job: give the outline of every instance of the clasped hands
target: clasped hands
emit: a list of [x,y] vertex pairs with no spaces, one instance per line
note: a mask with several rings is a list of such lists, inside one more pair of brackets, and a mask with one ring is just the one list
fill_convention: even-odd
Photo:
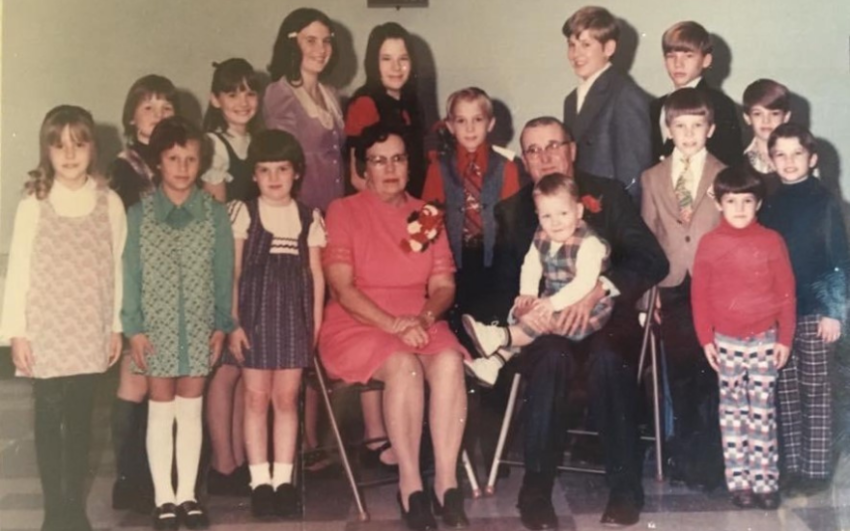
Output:
[[569,336],[586,327],[590,319],[591,313],[598,302],[604,297],[605,293],[601,283],[597,282],[596,286],[584,297],[556,314],[550,298],[521,295],[516,297],[512,311],[513,315],[517,320],[521,320],[537,330],[546,333]]
[[386,331],[398,337],[406,345],[415,349],[426,347],[430,340],[428,329],[433,323],[429,321],[426,317],[419,315],[402,315],[394,317],[389,327]]

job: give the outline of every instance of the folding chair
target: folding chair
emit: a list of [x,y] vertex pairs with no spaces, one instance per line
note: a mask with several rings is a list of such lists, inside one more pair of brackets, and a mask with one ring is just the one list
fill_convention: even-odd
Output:
[[[637,382],[641,383],[646,354],[649,349],[652,371],[652,383],[654,437],[641,436],[642,440],[654,442],[656,462],[656,480],[663,481],[662,456],[661,416],[659,401],[659,385],[657,347],[655,333],[652,328],[652,314],[654,310],[657,296],[657,287],[653,286],[647,293],[639,305],[639,309],[646,312],[646,317],[644,322],[641,349],[637,374]],[[493,462],[491,466],[485,490],[485,495],[494,495],[499,465],[514,466],[525,466],[522,462],[503,458],[506,442],[513,417],[517,408],[517,398],[522,377],[517,372],[513,377],[507,405],[501,426]],[[567,471],[600,474],[604,474],[604,470],[597,468],[590,468],[565,465],[560,465],[556,468],[560,471]],[[567,433],[580,436],[591,435],[598,436],[596,432],[578,429],[570,429]]]
[[[336,445],[354,500],[358,513],[358,520],[362,522],[369,521],[369,515],[362,498],[360,487],[376,483],[361,483],[355,478],[333,409],[330,396],[332,391],[328,384],[324,371],[318,356],[314,356],[314,365],[320,390]],[[473,498],[481,497],[481,491],[466,451],[464,449],[461,456],[464,468],[472,489]],[[378,382],[374,389],[379,389],[383,386]]]

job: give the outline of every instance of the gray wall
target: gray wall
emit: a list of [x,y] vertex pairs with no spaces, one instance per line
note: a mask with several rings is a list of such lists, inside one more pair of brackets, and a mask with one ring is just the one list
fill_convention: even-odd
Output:
[[[120,146],[120,115],[125,93],[134,79],[151,72],[163,73],[185,90],[191,116],[199,116],[205,106],[212,61],[240,55],[262,70],[268,62],[279,22],[293,8],[308,3],[276,0],[6,0],[2,2],[2,134],[0,170],[0,254],[8,249],[14,211],[26,174],[37,162],[37,127],[47,109],[60,103],[75,103],[90,109],[99,121],[103,158],[111,159]],[[771,77],[786,83],[799,97],[794,111],[824,140],[824,177],[836,185],[850,183],[850,175],[837,179],[841,161],[850,169],[850,58],[847,51],[850,32],[850,0],[714,0],[698,2],[683,0],[598,0],[626,22],[627,32],[617,60],[628,65],[637,82],[654,96],[670,89],[659,47],[662,31],[676,21],[695,18],[718,36],[717,67],[711,74],[737,102],[746,84],[759,77]],[[349,53],[333,79],[343,94],[349,94],[363,79],[361,63],[369,30],[377,23],[396,19],[419,37],[427,71],[439,73],[423,83],[433,94],[425,102],[432,115],[452,90],[474,83],[508,106],[515,131],[536,114],[560,115],[562,99],[577,83],[566,62],[566,47],[559,28],[569,14],[584,3],[564,0],[432,0],[428,9],[366,9],[366,0],[313,0],[310,4],[323,10],[342,25],[338,35]],[[509,144],[516,149],[516,135],[506,134]]]

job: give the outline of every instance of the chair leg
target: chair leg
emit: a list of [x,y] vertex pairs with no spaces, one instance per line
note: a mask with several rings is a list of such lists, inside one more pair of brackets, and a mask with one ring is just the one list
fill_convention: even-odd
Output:
[[465,449],[464,448],[461,455],[464,468],[471,486],[473,499],[481,498],[481,490],[476,477],[475,471],[472,466],[471,462]]
[[653,402],[655,447],[656,461],[656,480],[660,482],[664,480],[663,470],[662,431],[662,425],[659,395],[659,370],[657,352],[657,341],[654,333],[651,333],[650,342],[650,349],[652,369]]
[[507,437],[513,415],[521,377],[517,372],[513,378],[507,406],[504,415],[496,448],[493,463],[492,463],[485,491],[487,495],[493,495],[495,492],[495,485],[498,473],[498,469],[501,463]]
[[343,467],[347,476],[357,509],[359,521],[364,522],[369,521],[369,515],[363,503],[347,454],[334,414],[325,378],[318,357],[314,357],[314,365],[322,396],[327,412],[329,421],[339,452]]

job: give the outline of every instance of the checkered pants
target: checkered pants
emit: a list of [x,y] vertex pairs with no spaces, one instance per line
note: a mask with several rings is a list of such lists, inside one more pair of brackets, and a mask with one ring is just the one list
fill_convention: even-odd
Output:
[[774,398],[777,370],[773,347],[776,336],[774,329],[753,338],[739,339],[715,333],[715,342],[718,354],[720,397],[719,415],[723,446],[726,482],[730,491],[751,489],[758,493],[775,492],[778,488],[778,460]]
[[779,427],[784,473],[794,473],[809,478],[821,479],[829,476],[832,459],[832,434],[831,389],[829,375],[829,363],[836,344],[827,344],[817,337],[819,315],[806,315],[798,318],[791,356],[786,366],[780,371],[777,387],[777,404],[779,412]]

